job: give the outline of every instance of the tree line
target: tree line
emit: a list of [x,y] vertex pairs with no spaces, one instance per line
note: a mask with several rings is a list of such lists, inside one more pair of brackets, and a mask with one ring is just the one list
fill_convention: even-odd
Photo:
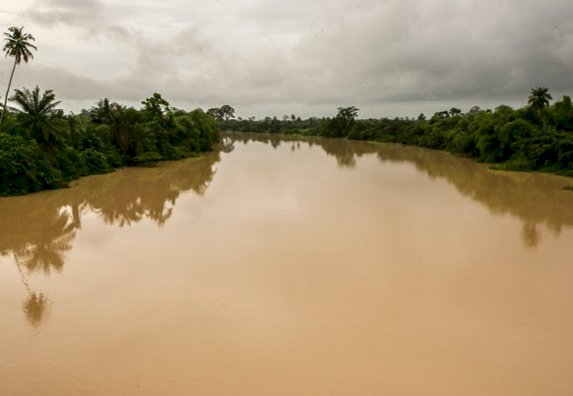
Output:
[[464,114],[458,107],[438,112],[429,118],[422,114],[416,119],[402,118],[358,119],[358,107],[338,107],[338,113],[333,117],[300,119],[294,115],[257,120],[253,117],[247,119],[235,118],[235,110],[228,105],[212,109],[187,111],[173,108],[158,92],[144,100],[140,109],[124,106],[105,98],[78,114],[66,114],[57,107],[60,103],[52,90],[17,88],[10,97],[10,91],[16,67],[33,59],[36,39],[20,27],[11,27],[5,34],[5,55],[14,59],[0,118],[0,195],[13,195],[60,187],[81,176],[107,172],[119,167],[185,158],[210,150],[220,140],[218,130],[294,134],[399,143],[447,151],[467,156],[509,170],[539,170],[573,175],[573,105],[569,95],[552,104],[548,88],[540,87],[532,89],[526,106],[516,109],[503,105],[491,110],[483,110],[476,106]]
[[200,109],[189,111],[173,108],[158,92],[144,100],[140,109],[124,106],[105,98],[98,101],[92,108],[83,110],[78,114],[67,114],[57,107],[60,103],[52,90],[42,90],[37,86],[31,90],[26,88],[18,89],[10,96],[11,83],[17,65],[31,60],[36,49],[34,36],[23,32],[23,28],[11,27],[5,34],[4,51],[7,57],[14,57],[14,62],[0,118],[0,195],[16,195],[65,186],[72,180],[85,175],[108,172],[119,167],[151,163],[162,160],[177,160],[212,150],[215,143],[219,141],[218,126],[212,117]]
[[532,88],[526,107],[515,109],[502,104],[493,110],[483,110],[475,106],[466,113],[457,108],[437,112],[428,118],[422,113],[416,119],[404,118],[357,119],[359,108],[352,106],[338,108],[338,113],[333,117],[301,119],[295,115],[260,119],[218,119],[221,129],[230,131],[293,134],[397,143],[447,151],[470,157],[482,162],[495,164],[498,168],[508,170],[536,170],[553,172],[573,176],[573,106],[570,96],[565,96],[551,105],[552,98],[547,87]]

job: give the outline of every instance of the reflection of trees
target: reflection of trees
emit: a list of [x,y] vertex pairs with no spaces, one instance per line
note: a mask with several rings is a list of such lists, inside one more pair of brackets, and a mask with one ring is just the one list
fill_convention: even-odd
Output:
[[290,142],[291,151],[295,151],[301,149],[301,142],[305,142],[310,146],[317,145],[321,147],[329,156],[333,156],[336,160],[340,167],[345,167],[352,168],[355,166],[357,157],[367,154],[371,154],[376,152],[376,146],[365,142],[359,142],[333,138],[301,137],[286,135],[278,135],[258,133],[227,133],[225,137],[235,142],[246,143],[253,141],[271,145],[275,150],[282,143]]
[[573,194],[562,191],[563,184],[558,178],[534,173],[523,173],[492,171],[474,161],[460,158],[444,152],[394,144],[378,144],[369,142],[340,139],[300,138],[290,136],[276,136],[260,134],[228,134],[233,140],[243,142],[254,141],[268,143],[276,139],[282,139],[291,142],[305,142],[310,145],[318,145],[330,156],[334,156],[339,166],[353,167],[360,156],[375,153],[381,162],[399,162],[412,164],[419,171],[425,174],[431,179],[442,178],[451,184],[462,194],[486,206],[493,214],[512,214],[523,221],[522,240],[528,247],[535,247],[539,243],[540,237],[538,226],[544,224],[557,234],[565,226],[573,226]]
[[152,220],[161,226],[171,217],[174,203],[182,192],[191,190],[201,195],[206,191],[214,175],[213,165],[219,160],[219,153],[212,153],[203,157],[194,159],[166,164],[161,164],[157,167],[144,170],[133,168],[125,169],[117,173],[84,180],[81,190],[86,196],[86,203],[94,212],[98,213],[106,223],[122,226],[135,223],[145,218]]
[[52,271],[61,272],[64,265],[64,254],[71,249],[71,242],[74,238],[76,234],[74,228],[68,226],[68,213],[60,213],[49,221],[44,228],[44,232],[39,235],[37,239],[30,240],[22,249],[14,251],[14,255],[20,259],[29,272],[43,271],[48,276]]
[[[191,190],[200,195],[204,194],[214,175],[214,164],[220,160],[218,151],[197,158],[181,161],[161,164],[155,168],[141,169],[129,168],[110,174],[85,178],[77,185],[72,188],[40,193],[21,197],[0,198],[0,255],[11,255],[16,263],[28,295],[23,305],[23,309],[31,325],[38,326],[47,313],[49,304],[48,297],[31,289],[28,278],[30,274],[37,272],[47,275],[62,271],[65,263],[65,254],[71,250],[72,242],[81,226],[81,217],[88,209],[98,214],[105,223],[120,226],[129,225],[147,218],[162,226],[170,217],[177,199],[181,193]],[[232,143],[228,142],[226,146],[227,151],[232,150]]]
[[474,161],[458,158],[447,153],[412,147],[405,147],[397,145],[380,145],[377,154],[381,161],[404,162],[411,163],[420,171],[432,178],[444,178],[462,194],[486,206],[494,214],[511,214],[523,220],[523,242],[529,246],[536,246],[539,241],[538,225],[544,224],[557,234],[565,226],[573,226],[573,195],[562,190],[564,184],[561,179],[552,176],[533,173],[524,173],[492,171]]
[[319,144],[324,151],[329,155],[335,157],[339,166],[342,167],[353,168],[356,164],[356,159],[366,154],[370,154],[376,151],[372,144],[364,144],[364,142],[357,142],[344,139],[326,139],[326,138],[319,142]]

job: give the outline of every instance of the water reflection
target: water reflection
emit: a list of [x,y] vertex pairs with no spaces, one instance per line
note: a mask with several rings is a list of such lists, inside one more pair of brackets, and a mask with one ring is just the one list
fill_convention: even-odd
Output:
[[565,226],[573,226],[573,195],[562,189],[568,183],[562,178],[544,174],[492,171],[470,160],[461,159],[446,153],[409,147],[391,146],[382,147],[377,153],[381,161],[402,162],[412,163],[420,171],[425,173],[431,178],[443,178],[453,185],[463,195],[486,206],[490,212],[499,215],[509,214],[518,217],[523,223],[522,233],[524,245],[536,247],[540,240],[537,226],[544,225],[558,235]]
[[350,169],[356,167],[360,156],[375,156],[383,163],[407,163],[432,179],[446,180],[463,195],[483,205],[496,215],[513,215],[522,221],[521,239],[526,246],[534,248],[541,242],[540,226],[546,226],[558,235],[563,228],[573,226],[573,194],[562,190],[566,183],[560,178],[537,174],[494,172],[477,163],[440,152],[411,147],[332,139],[280,137],[269,135],[230,134],[223,140],[220,150],[200,158],[166,164],[150,169],[125,169],[112,174],[86,178],[73,188],[20,197],[0,199],[0,255],[12,257],[19,271],[27,296],[21,307],[31,326],[36,327],[48,316],[51,304],[48,295],[31,287],[31,274],[38,273],[47,276],[63,271],[67,255],[72,248],[73,242],[82,227],[82,219],[88,213],[95,214],[106,224],[116,227],[125,227],[146,219],[162,227],[171,217],[177,200],[184,191],[194,191],[199,195],[204,194],[214,177],[214,166],[220,159],[220,154],[232,152],[235,145],[254,141],[269,144],[275,151],[284,144],[287,151],[293,152],[310,147],[318,147],[335,160],[339,167]]
[[425,174],[431,179],[443,179],[452,185],[463,195],[486,206],[490,212],[499,215],[509,214],[517,217],[523,222],[522,241],[527,247],[536,247],[540,241],[539,225],[545,225],[557,235],[566,226],[573,226],[573,194],[562,189],[567,183],[562,178],[535,173],[523,173],[492,171],[473,161],[457,157],[444,152],[406,146],[337,139],[302,138],[255,134],[228,134],[234,141],[244,143],[254,141],[278,146],[281,142],[291,144],[291,149],[300,149],[300,143],[304,142],[310,146],[319,146],[328,156],[333,156],[340,167],[352,168],[356,166],[357,159],[365,155],[376,155],[382,163],[406,163],[414,165],[417,170]]
[[31,292],[24,302],[22,306],[23,311],[29,324],[34,328],[38,328],[42,322],[48,315],[50,304],[50,302],[46,296],[42,293]]
[[25,288],[28,296],[24,301],[22,305],[22,309],[31,327],[37,328],[48,315],[50,303],[49,299],[42,293],[34,292],[31,288],[27,276],[24,272],[16,254],[14,256],[15,262],[21,277],[21,281]]
[[[107,224],[121,227],[133,224],[146,218],[161,226],[170,218],[177,199],[182,192],[193,191],[200,195],[204,194],[214,176],[214,166],[220,159],[220,152],[214,152],[199,158],[165,164],[149,169],[125,169],[111,174],[86,178],[72,188],[18,197],[0,199],[0,255],[13,257],[28,295],[22,306],[23,311],[28,321],[33,327],[37,327],[47,316],[50,303],[46,295],[36,291],[31,287],[29,278],[32,273],[42,273],[47,276],[60,272],[64,269],[66,253],[71,250],[73,241],[82,225],[82,216],[89,212],[95,213]],[[227,141],[222,148],[227,152],[232,150],[232,142]]]

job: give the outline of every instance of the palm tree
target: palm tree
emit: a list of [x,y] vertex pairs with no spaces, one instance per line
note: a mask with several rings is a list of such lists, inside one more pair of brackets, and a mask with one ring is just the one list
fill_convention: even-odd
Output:
[[549,101],[553,99],[550,93],[549,95],[549,89],[544,87],[537,87],[532,89],[531,89],[529,98],[528,99],[528,104],[533,108],[540,111],[549,105]]
[[28,33],[23,33],[23,27],[10,27],[6,33],[4,33],[6,43],[3,49],[7,57],[14,57],[14,63],[4,101],[4,103],[0,117],[0,126],[5,115],[6,107],[11,85],[15,70],[16,65],[20,64],[22,60],[26,63],[33,58],[33,54],[31,50],[37,50],[37,47],[30,42],[35,41],[35,37]]
[[138,123],[139,114],[135,109],[126,107],[114,102],[110,102],[108,97],[98,101],[95,107],[90,110],[90,116],[93,123],[98,124],[103,124],[109,127],[111,138],[111,143],[117,147],[124,153],[129,153],[134,155],[136,134],[135,127]]
[[50,137],[50,132],[57,129],[54,123],[55,118],[62,112],[55,108],[59,105],[60,101],[56,101],[55,95],[52,90],[48,90],[40,94],[40,88],[37,86],[32,92],[25,88],[21,90],[17,89],[10,101],[14,102],[19,107],[18,112],[18,116],[21,120],[22,125],[30,131],[33,137],[40,141],[48,142]]
[[549,101],[552,100],[552,96],[548,93],[549,89],[544,87],[538,87],[531,89],[529,98],[528,99],[528,104],[530,104],[531,108],[535,110],[538,116],[543,122],[543,127],[546,133],[548,131],[549,115],[546,109],[549,105]]
[[108,98],[104,98],[99,100],[96,105],[90,109],[90,117],[92,122],[96,124],[109,124],[112,117],[112,106]]

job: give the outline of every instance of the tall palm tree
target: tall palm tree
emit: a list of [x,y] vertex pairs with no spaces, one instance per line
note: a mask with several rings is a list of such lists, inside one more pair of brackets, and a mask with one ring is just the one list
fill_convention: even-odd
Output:
[[3,49],[7,57],[14,57],[14,63],[10,77],[8,86],[4,100],[4,103],[0,117],[0,126],[6,111],[6,106],[16,66],[21,63],[22,59],[26,63],[33,58],[33,54],[31,50],[37,50],[37,47],[31,43],[35,38],[31,34],[23,32],[23,27],[10,27],[6,33],[4,33],[6,43],[5,44]]
[[528,104],[530,104],[532,108],[537,109],[535,110],[540,111],[549,105],[549,101],[553,99],[550,93],[549,95],[549,89],[544,87],[537,87],[532,89],[531,89],[529,98],[528,99]]
[[52,132],[57,129],[54,122],[61,111],[56,108],[61,101],[56,101],[55,95],[52,90],[48,90],[40,94],[40,90],[37,85],[33,91],[23,88],[22,90],[16,89],[15,94],[9,99],[18,106],[18,114],[23,126],[27,128],[32,134],[32,136],[40,142],[48,143]]
[[549,101],[552,100],[552,96],[548,93],[549,89],[544,87],[538,87],[531,89],[529,98],[528,99],[528,103],[536,112],[538,117],[542,120],[543,124],[544,131],[548,133],[549,115],[546,109],[549,105]]

